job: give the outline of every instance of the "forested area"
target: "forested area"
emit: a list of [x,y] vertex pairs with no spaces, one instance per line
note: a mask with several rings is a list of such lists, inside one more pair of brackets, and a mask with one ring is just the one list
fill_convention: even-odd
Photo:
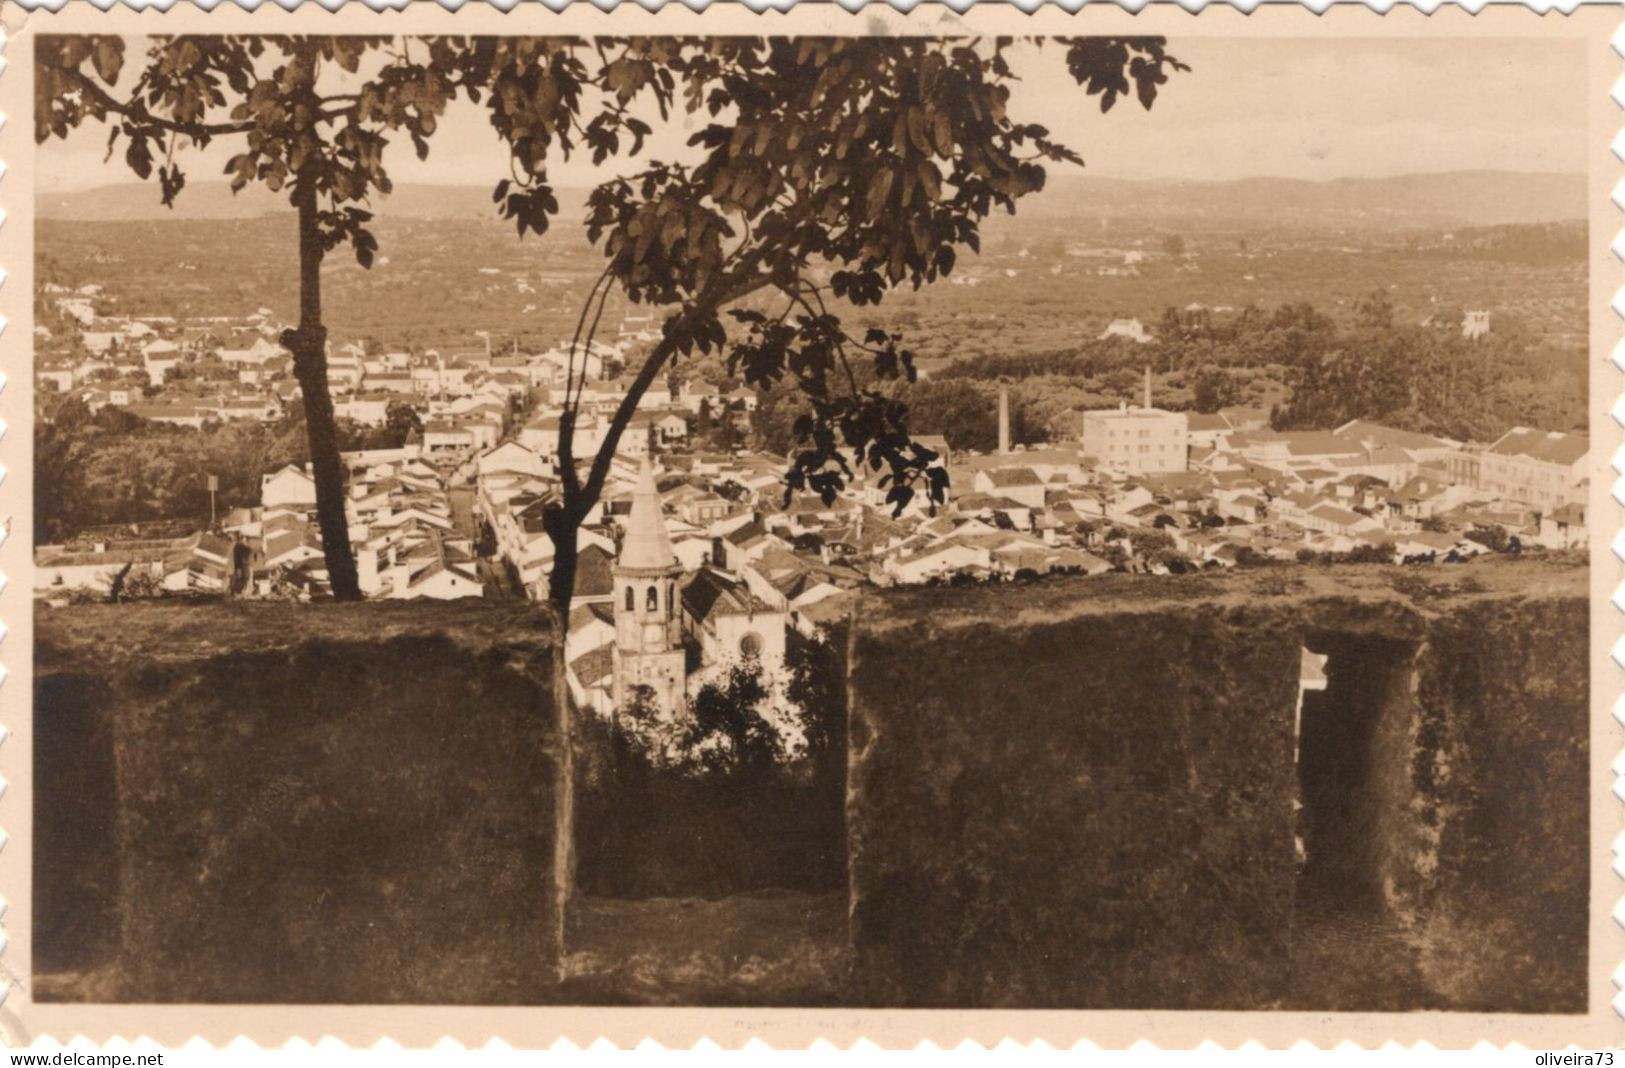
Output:
[[[309,453],[301,407],[295,402],[287,416],[273,424],[242,420],[207,425],[200,430],[149,421],[112,405],[93,413],[81,400],[69,397],[57,404],[47,420],[35,422],[35,542],[58,543],[89,527],[183,518],[206,522],[210,508],[208,477],[218,476],[217,511],[260,504],[260,476],[286,464],[307,462]],[[339,421],[341,449],[395,448],[405,440],[407,429],[402,421],[371,429],[343,420]]]
[[[1527,326],[1512,316],[1496,316],[1491,333],[1475,340],[1461,336],[1462,309],[1442,307],[1426,324],[1401,320],[1383,290],[1355,300],[1341,319],[1309,303],[1283,304],[1271,309],[1251,305],[1232,314],[1170,308],[1150,327],[1156,339],[1146,345],[1119,338],[1084,341],[1070,348],[980,355],[957,361],[927,380],[899,388],[898,396],[910,405],[910,430],[919,434],[946,434],[952,448],[986,450],[997,443],[996,397],[1001,382],[1012,392],[1012,440],[1027,444],[1076,435],[1078,411],[1142,400],[1144,368],[1153,369],[1153,403],[1167,409],[1211,412],[1230,405],[1264,408],[1279,429],[1331,428],[1358,417],[1460,440],[1490,441],[1513,425],[1584,431],[1587,423],[1584,351],[1539,341]],[[784,443],[794,412],[770,395],[757,413],[757,426],[769,449]]]
[[1449,234],[1449,239],[1414,243],[1415,250],[1450,259],[1472,259],[1527,266],[1559,266],[1584,261],[1588,253],[1588,236],[1584,227],[1568,223],[1532,224],[1458,228]]

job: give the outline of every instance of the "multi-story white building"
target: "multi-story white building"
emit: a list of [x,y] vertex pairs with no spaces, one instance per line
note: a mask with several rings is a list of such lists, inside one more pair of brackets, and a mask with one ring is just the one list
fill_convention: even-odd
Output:
[[1548,513],[1566,504],[1584,502],[1583,485],[1587,476],[1588,438],[1582,435],[1515,427],[1479,455],[1479,489]]
[[1087,411],[1083,413],[1082,454],[1096,460],[1098,467],[1127,474],[1152,474],[1187,471],[1189,444],[1188,416],[1182,412],[1171,412],[1150,407],[1132,407],[1125,404],[1118,409]]

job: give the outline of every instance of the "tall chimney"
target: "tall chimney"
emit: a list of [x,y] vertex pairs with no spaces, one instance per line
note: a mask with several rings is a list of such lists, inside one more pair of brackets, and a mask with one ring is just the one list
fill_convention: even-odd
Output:
[[1143,407],[1148,410],[1152,408],[1152,370],[1148,364],[1144,370],[1144,388]]
[[1006,455],[1011,451],[1008,387],[1001,384],[999,395],[999,454]]

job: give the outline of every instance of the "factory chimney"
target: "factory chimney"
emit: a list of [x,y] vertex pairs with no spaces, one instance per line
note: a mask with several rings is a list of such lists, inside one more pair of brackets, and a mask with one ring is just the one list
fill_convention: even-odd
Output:
[[998,442],[999,454],[1008,455],[1011,450],[1008,387],[1001,384],[999,395],[999,407],[998,411],[999,423],[998,431],[999,437]]
[[1143,407],[1147,410],[1152,409],[1152,370],[1148,364],[1144,370]]

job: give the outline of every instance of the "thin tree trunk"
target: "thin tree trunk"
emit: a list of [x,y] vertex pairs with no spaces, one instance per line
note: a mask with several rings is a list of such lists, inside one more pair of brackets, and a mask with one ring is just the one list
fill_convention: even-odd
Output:
[[314,185],[302,175],[297,192],[300,268],[300,315],[298,329],[284,332],[282,340],[293,356],[295,374],[302,392],[317,502],[317,515],[332,594],[339,601],[362,600],[356,565],[349,543],[343,475],[333,405],[328,384],[326,356],[327,332],[321,318],[320,266],[323,258]]
[[[566,411],[561,419],[559,463],[570,473],[562,477],[561,502],[543,513],[544,527],[553,545],[554,557],[548,580],[548,605],[556,623],[552,661],[557,743],[554,832],[554,918],[550,950],[555,954],[560,982],[567,974],[569,908],[576,889],[574,733],[573,724],[575,711],[567,679],[566,644],[578,557],[580,525],[596,501],[621,433],[635,407],[635,400],[622,404],[599,451],[585,487],[574,477],[575,458],[573,454],[574,412]],[[644,369],[628,396],[640,397],[653,377],[653,370],[666,356],[657,354]]]
[[579,523],[567,506],[544,513],[544,526],[554,546],[554,564],[549,576],[548,606],[555,625],[551,659],[556,738],[553,885],[553,921],[550,946],[561,983],[566,974],[568,911],[576,887],[574,734],[573,725],[575,711],[567,679],[566,644],[577,559]]
[[562,501],[544,512],[544,528],[553,544],[554,558],[549,578],[547,603],[555,620],[555,639],[551,657],[557,734],[554,830],[554,922],[550,937],[561,982],[567,973],[568,911],[576,888],[574,734],[574,710],[567,680],[566,641],[578,559],[580,525],[598,499],[621,436],[641,398],[674,351],[671,341],[663,341],[653,352],[620,405],[594,459],[585,485],[578,480],[573,449],[575,412],[568,408],[561,414],[559,456]]
[[556,513],[550,512],[544,516],[544,527],[553,545],[554,559],[548,581],[548,601],[567,623],[577,567],[579,544],[579,522],[574,520],[567,505]]

